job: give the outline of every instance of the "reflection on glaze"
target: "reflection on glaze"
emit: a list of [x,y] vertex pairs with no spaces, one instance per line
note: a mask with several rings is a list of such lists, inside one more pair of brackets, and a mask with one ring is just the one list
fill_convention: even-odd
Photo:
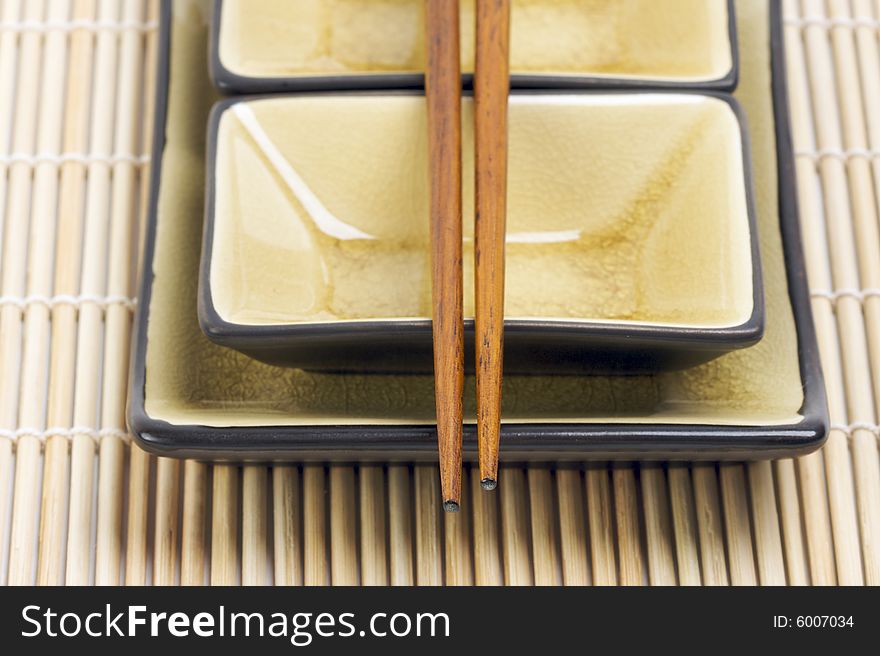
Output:
[[[511,318],[640,322],[673,325],[735,325],[747,320],[752,308],[751,261],[739,129],[732,112],[725,102],[701,96],[610,94],[518,97],[511,104],[506,290],[506,315]],[[233,323],[260,324],[430,317],[430,295],[426,115],[422,96],[304,96],[244,102],[222,116],[218,144],[215,238],[211,276],[213,299],[220,315]],[[465,312],[473,316],[473,175],[463,179]],[[473,172],[472,102],[463,100],[463,171]]]
[[556,243],[575,242],[581,239],[582,230],[575,230],[553,231],[542,231],[526,232],[508,233],[504,241],[508,244],[529,244]]
[[281,153],[263,129],[247,104],[239,103],[233,106],[232,110],[262,153],[285,182],[291,192],[307,213],[319,230],[326,235],[340,240],[363,239],[373,239],[375,238],[342,221],[330,213]]

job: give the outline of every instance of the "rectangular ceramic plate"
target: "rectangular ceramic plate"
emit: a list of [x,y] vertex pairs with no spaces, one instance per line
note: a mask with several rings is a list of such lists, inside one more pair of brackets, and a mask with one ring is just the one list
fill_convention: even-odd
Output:
[[[196,314],[199,251],[203,217],[205,125],[214,98],[205,71],[211,4],[205,0],[179,0],[163,3],[162,52],[152,195],[137,323],[129,415],[131,429],[146,450],[165,455],[220,460],[435,460],[432,377],[322,374],[271,367],[211,343],[200,331]],[[748,115],[753,145],[757,212],[766,299],[766,332],[762,342],[687,371],[646,376],[510,376],[506,378],[502,454],[504,460],[665,459],[737,459],[792,456],[816,449],[826,437],[827,411],[807,293],[794,196],[778,4],[759,0],[737,0],[744,71],[738,96]],[[474,429],[470,423],[465,432],[465,456],[472,460],[476,454]],[[468,417],[473,418],[473,382],[469,379],[466,394]]]
[[[733,0],[513,0],[511,22],[511,83],[513,87],[663,88],[667,87],[730,90],[736,86],[738,68]],[[401,88],[421,86],[424,55],[423,0],[218,0],[211,42],[211,69],[216,85],[226,92],[245,93],[325,89]],[[475,17],[473,0],[462,0],[462,69],[469,84],[473,68]]]
[[[644,92],[517,92],[511,97],[509,187],[506,260],[505,373],[631,373],[690,367],[759,341],[763,330],[763,299],[747,131],[739,104],[727,94]],[[348,93],[234,98],[217,104],[212,113],[208,136],[206,216],[199,298],[199,321],[209,339],[269,363],[325,371],[432,372],[427,170],[427,118],[422,94]],[[465,176],[463,193],[465,237],[465,317],[473,317],[473,176]],[[463,99],[463,170],[473,171],[472,100]],[[466,322],[466,364],[473,371],[473,321]]]

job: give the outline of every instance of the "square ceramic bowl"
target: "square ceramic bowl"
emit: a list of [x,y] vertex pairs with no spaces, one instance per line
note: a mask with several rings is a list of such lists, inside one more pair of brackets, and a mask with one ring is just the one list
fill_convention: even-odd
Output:
[[[206,121],[216,95],[205,71],[211,0],[164,0],[162,7],[155,142],[151,164],[150,200],[134,339],[128,422],[138,444],[154,454],[219,461],[368,462],[437,462],[432,375],[373,375],[322,373],[269,366],[211,342],[200,332],[196,312],[204,206]],[[825,441],[828,416],[800,240],[787,109],[779,4],[758,0],[736,0],[744,75],[736,95],[749,115],[756,183],[755,196],[766,308],[766,334],[759,343],[689,370],[635,376],[505,376],[502,458],[506,462],[659,459],[663,460],[788,458],[815,450]],[[473,378],[467,378],[464,457],[472,462],[477,457]]]
[[[508,232],[506,249],[505,368],[512,372],[627,372],[686,367],[755,343],[763,332],[763,305],[747,142],[739,106],[724,95],[619,92],[512,95],[510,105]],[[426,116],[424,96],[400,93],[310,95],[228,100],[217,105],[210,120],[206,220],[199,313],[202,328],[209,339],[269,363],[313,369],[357,371],[431,371],[431,349]],[[464,175],[466,343],[473,353],[473,175]],[[472,101],[463,100],[463,171],[473,172]]]
[[[733,0],[512,0],[511,86],[515,87],[663,88],[668,87],[731,90],[736,84],[738,67]],[[424,0],[217,0],[211,51],[212,74],[217,87],[226,92],[255,93],[324,89],[403,88],[421,86],[424,56]],[[468,83],[473,69],[475,16],[473,0],[462,0],[462,68]]]

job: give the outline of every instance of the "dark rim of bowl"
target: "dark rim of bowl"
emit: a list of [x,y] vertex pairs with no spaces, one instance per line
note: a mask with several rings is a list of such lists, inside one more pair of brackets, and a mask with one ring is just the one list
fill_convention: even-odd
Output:
[[[424,86],[424,75],[414,73],[306,76],[287,76],[257,77],[241,75],[228,69],[221,61],[219,43],[223,0],[215,0],[210,33],[209,58],[210,75],[216,87],[225,94],[256,94],[297,91],[313,91],[417,89]],[[731,91],[736,88],[739,77],[739,53],[736,26],[735,0],[727,0],[728,33],[731,55],[731,67],[727,73],[718,79],[692,82],[660,79],[599,77],[593,76],[515,74],[511,76],[511,87],[523,89],[592,89],[615,90],[635,88],[656,90],[691,89]],[[472,74],[466,74],[461,77],[466,88],[472,86]]]
[[[620,423],[568,423],[504,424],[502,455],[507,463],[522,460],[549,462],[596,460],[733,460],[792,457],[816,451],[827,439],[828,421],[827,401],[809,298],[794,182],[794,161],[790,131],[780,3],[770,3],[769,9],[780,220],[788,286],[796,327],[800,370],[804,399],[800,409],[801,421],[786,425],[748,425]],[[148,215],[138,307],[132,341],[133,356],[127,414],[130,430],[142,448],[157,455],[218,461],[332,461],[337,462],[434,460],[437,437],[433,425],[230,426],[177,425],[149,416],[145,410],[146,354],[162,158],[166,139],[165,130],[168,93],[171,0],[162,0],[156,115]],[[466,425],[464,441],[465,456],[471,461],[477,452],[474,426]]]
[[[201,329],[208,338],[221,345],[241,349],[258,349],[273,341],[277,346],[317,338],[344,343],[354,340],[393,334],[403,339],[431,336],[431,322],[427,319],[389,319],[267,325],[253,325],[230,322],[219,315],[214,304],[210,279],[215,221],[216,159],[219,125],[225,111],[237,103],[321,95],[347,97],[416,95],[416,91],[388,92],[329,92],[233,97],[218,102],[212,109],[209,120],[207,143],[205,216],[198,296],[198,316]],[[638,340],[648,340],[697,348],[738,349],[755,344],[763,336],[765,317],[762,271],[759,249],[750,140],[744,111],[736,99],[726,93],[698,91],[679,91],[671,95],[709,97],[723,101],[732,109],[738,123],[743,164],[749,234],[752,282],[752,313],[741,325],[719,327],[681,326],[646,323],[618,322],[599,322],[586,320],[520,319],[505,319],[505,334],[526,339],[541,339],[552,336]],[[528,91],[519,90],[511,93],[519,96],[564,95],[653,95],[670,93],[659,91],[556,90]],[[473,320],[466,320],[466,330],[473,331]]]

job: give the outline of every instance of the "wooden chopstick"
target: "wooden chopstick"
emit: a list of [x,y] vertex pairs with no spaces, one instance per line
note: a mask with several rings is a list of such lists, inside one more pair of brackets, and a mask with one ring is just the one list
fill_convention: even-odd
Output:
[[433,331],[435,394],[442,494],[444,509],[453,512],[459,509],[461,489],[462,403],[464,380],[462,229],[461,184],[461,93],[459,31],[459,0],[426,0],[427,50],[426,91],[428,112],[430,180],[430,226],[432,250]]
[[477,0],[476,65],[474,85],[475,117],[476,210],[475,237],[476,305],[476,358],[477,422],[481,484],[484,489],[493,490],[497,483],[501,412],[503,348],[505,227],[506,222],[509,67],[510,0]]

